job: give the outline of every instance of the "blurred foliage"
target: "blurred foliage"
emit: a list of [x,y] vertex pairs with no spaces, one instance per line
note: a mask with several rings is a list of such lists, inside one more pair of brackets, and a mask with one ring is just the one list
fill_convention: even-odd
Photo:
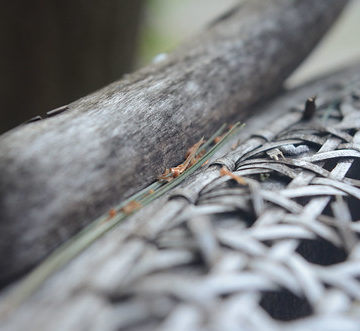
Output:
[[172,49],[167,49],[167,45],[175,44],[170,38],[163,34],[155,27],[145,22],[142,28],[139,42],[138,57],[136,62],[136,66],[140,67],[149,63],[158,53],[166,52]]
[[[143,20],[139,41],[139,48],[138,53],[137,66],[142,66],[150,62],[154,56],[159,53],[168,51],[177,44],[178,41],[173,40],[169,34],[167,34],[165,30],[161,28],[159,23],[162,19],[163,15],[166,15],[166,10],[164,10],[163,1],[159,0],[146,0],[146,7],[144,11]],[[171,0],[172,3],[177,0]]]
[[[142,26],[139,43],[137,65],[138,67],[148,64],[154,56],[160,53],[172,51],[182,40],[189,38],[199,30],[204,27],[207,23],[242,0],[146,0],[146,7],[144,11],[144,20]],[[349,5],[335,26],[314,51],[312,54],[296,72],[290,80],[290,85],[294,86],[311,78],[318,75],[335,69],[360,59],[360,45],[356,31],[360,31],[360,1],[353,0]]]
[[144,12],[142,30],[140,41],[138,63],[141,66],[150,62],[153,57],[159,53],[168,52],[172,50],[182,41],[189,38],[204,27],[209,22],[217,17],[222,13],[237,4],[240,0],[169,0],[146,0],[146,7]]

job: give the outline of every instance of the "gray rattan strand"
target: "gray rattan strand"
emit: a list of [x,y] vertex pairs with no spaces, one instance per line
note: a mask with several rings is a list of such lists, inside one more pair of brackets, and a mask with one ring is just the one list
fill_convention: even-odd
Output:
[[[249,120],[243,131],[203,168],[188,179],[179,188],[140,211],[114,230],[99,240],[71,263],[48,280],[39,291],[2,322],[8,329],[55,330],[332,330],[360,330],[360,167],[360,101],[356,92],[360,87],[359,75],[346,73],[346,81],[322,81],[320,91],[316,83],[286,95],[265,106]],[[318,93],[317,111],[310,120],[301,119],[306,98]],[[248,185],[241,185],[229,176],[220,176],[220,170],[225,164],[233,174],[245,179]]]

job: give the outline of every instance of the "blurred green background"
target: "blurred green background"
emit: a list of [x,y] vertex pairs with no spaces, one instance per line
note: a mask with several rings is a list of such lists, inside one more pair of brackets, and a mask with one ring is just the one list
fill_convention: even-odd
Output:
[[[142,29],[138,65],[143,65],[149,62],[157,53],[166,52],[174,48],[177,44],[193,35],[209,22],[215,18],[221,13],[229,9],[240,2],[237,0],[152,0],[148,0]],[[348,6],[336,24],[314,51],[311,55],[293,75],[289,80],[289,85],[293,86],[331,70],[335,70],[345,65],[355,61],[360,61],[360,0],[354,0]]]
[[176,47],[182,41],[192,37],[212,20],[216,19],[222,13],[238,4],[239,0],[158,0],[146,0],[143,22],[140,38],[140,46],[138,56],[138,65],[143,65],[149,62],[156,54],[169,51]]
[[[172,51],[182,41],[193,37],[208,23],[242,0],[77,0],[67,1],[45,0],[17,0],[3,5],[0,14],[0,113],[0,133],[5,131],[38,114],[43,115],[51,109],[73,101],[102,87],[128,73],[149,63],[157,54]],[[360,0],[353,0],[336,25],[313,53],[288,81],[288,86],[295,86],[315,76],[340,67],[360,59]]]

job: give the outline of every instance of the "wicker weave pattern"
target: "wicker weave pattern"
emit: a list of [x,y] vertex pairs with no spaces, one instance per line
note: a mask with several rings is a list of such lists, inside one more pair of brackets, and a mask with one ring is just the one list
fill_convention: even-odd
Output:
[[[148,209],[109,235],[114,240],[110,243],[105,239],[87,251],[80,262],[70,266],[77,276],[61,294],[55,289],[61,288],[63,279],[67,277],[66,270],[53,278],[33,300],[33,304],[20,310],[9,323],[14,328],[32,323],[34,329],[49,329],[55,325],[60,329],[145,330],[278,330],[360,330],[360,202],[360,93],[356,90],[360,85],[352,83],[345,92],[337,87],[319,95],[317,111],[311,120],[302,121],[302,104],[255,132],[251,137],[198,173],[179,190],[173,192],[169,201],[162,200],[152,207],[157,211],[150,218]],[[240,185],[228,176],[220,176],[219,169],[223,166],[246,179],[248,186]],[[43,317],[35,314],[44,310]],[[114,245],[115,233],[119,241]],[[55,294],[51,298],[44,291]]]
[[[208,328],[219,330],[299,329],[304,330],[360,330],[360,283],[360,261],[358,236],[360,229],[360,196],[359,163],[355,162],[360,157],[360,104],[354,92],[340,100],[331,98],[320,100],[318,110],[313,121],[301,121],[302,113],[296,108],[270,125],[272,130],[266,129],[260,130],[233,152],[214,162],[213,166],[224,165],[238,175],[246,178],[249,186],[241,186],[229,177],[218,177],[208,182],[195,197],[189,189],[182,194],[189,202],[175,218],[171,215],[166,221],[169,225],[166,232],[146,234],[160,250],[156,250],[156,258],[143,259],[136,269],[141,270],[143,265],[149,265],[145,275],[128,292],[132,296],[169,296],[181,301],[170,313],[163,325],[165,329],[186,330]],[[167,262],[164,270],[161,265],[162,258],[172,260],[170,268]]]

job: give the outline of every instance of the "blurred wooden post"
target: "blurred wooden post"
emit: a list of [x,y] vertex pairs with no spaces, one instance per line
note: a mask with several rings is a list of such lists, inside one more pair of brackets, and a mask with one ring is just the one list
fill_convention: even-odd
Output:
[[34,116],[74,100],[105,85],[118,78],[125,72],[130,71],[133,61],[143,0],[124,1],[120,0],[83,0],[61,1],[37,0],[30,1],[16,0],[2,4],[0,14],[0,43],[1,47],[0,58],[0,133]]

